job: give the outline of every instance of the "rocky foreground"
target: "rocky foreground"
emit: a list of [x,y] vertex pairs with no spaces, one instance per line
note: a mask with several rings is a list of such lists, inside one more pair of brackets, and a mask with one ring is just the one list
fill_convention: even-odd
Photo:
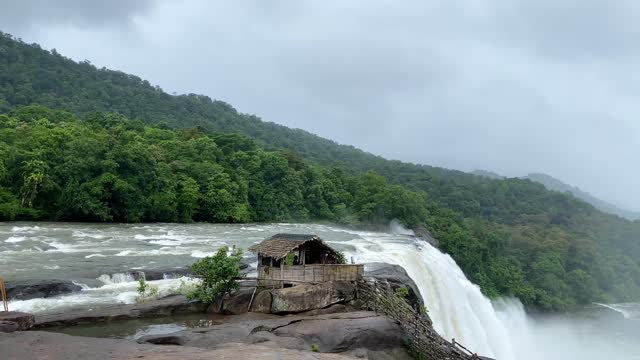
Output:
[[[207,307],[200,303],[189,301],[183,296],[173,296],[139,305],[116,305],[87,310],[42,316],[23,320],[19,329],[7,321],[3,330],[11,333],[0,334],[0,359],[177,359],[248,359],[252,358],[269,359],[410,359],[405,347],[406,333],[396,321],[371,311],[358,302],[356,284],[347,282],[333,282],[324,284],[296,286],[292,288],[263,290],[253,297],[253,287],[246,287],[225,300],[223,307],[213,306]],[[95,338],[71,336],[42,330],[65,328],[86,324],[97,324],[190,313],[202,313],[206,311],[226,314],[225,320],[212,326],[185,330],[170,334],[145,336],[136,340]],[[407,299],[414,308],[422,305],[422,299],[416,287],[401,267],[377,263],[370,275],[393,289],[403,286],[409,289]],[[38,289],[31,284],[29,288],[22,288],[20,293],[24,296],[31,289]],[[33,328],[29,331],[16,331],[26,329]]]
[[51,360],[74,359],[111,360],[140,359],[169,360],[181,359],[204,360],[244,359],[283,360],[310,360],[314,359],[333,360],[351,359],[355,357],[338,354],[315,353],[308,351],[291,350],[281,348],[277,349],[261,345],[248,344],[228,343],[211,350],[196,347],[182,346],[160,346],[148,344],[139,344],[131,341],[112,339],[81,337],[38,331],[30,331],[0,335],[0,353],[2,359],[11,360]]

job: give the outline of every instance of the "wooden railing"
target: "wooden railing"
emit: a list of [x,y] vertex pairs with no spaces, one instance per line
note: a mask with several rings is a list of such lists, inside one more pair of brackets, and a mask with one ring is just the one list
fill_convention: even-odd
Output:
[[364,271],[364,265],[360,264],[312,264],[308,265],[300,265],[276,267],[258,266],[258,277],[260,286],[269,286],[280,285],[283,283],[318,283],[328,281],[355,281],[362,278]]
[[402,298],[394,293],[388,284],[381,283],[371,280],[363,280],[357,281],[357,296],[363,307],[371,309],[395,320],[403,329],[407,338],[409,347],[415,357],[420,360],[462,360],[481,359],[477,355],[455,341],[449,342],[441,336],[433,329],[431,321],[427,314],[414,309]]

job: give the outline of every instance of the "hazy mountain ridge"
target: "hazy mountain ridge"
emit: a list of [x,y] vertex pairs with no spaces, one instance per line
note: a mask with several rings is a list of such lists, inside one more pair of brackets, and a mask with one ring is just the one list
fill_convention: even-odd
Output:
[[630,220],[635,220],[640,219],[640,213],[621,208],[606,201],[598,198],[584,191],[577,187],[569,185],[558,179],[546,174],[538,173],[532,173],[523,177],[523,178],[538,182],[544,185],[547,189],[562,192],[568,192],[577,197],[589,203],[598,209],[604,212],[620,216]]
[[[600,199],[577,187],[568,184],[547,174],[539,173],[532,173],[520,178],[522,179],[528,179],[544,185],[548,190],[557,191],[563,193],[570,193],[574,196],[592,205],[603,212],[620,216],[629,220],[640,220],[640,213],[630,210],[622,208],[604,200]],[[484,170],[473,170],[471,174],[496,180],[501,180],[506,178],[506,177],[490,171]]]
[[491,179],[500,180],[505,179],[505,176],[500,175],[494,172],[489,171],[485,170],[478,170],[480,169],[470,172],[470,173],[477,176],[485,177]]

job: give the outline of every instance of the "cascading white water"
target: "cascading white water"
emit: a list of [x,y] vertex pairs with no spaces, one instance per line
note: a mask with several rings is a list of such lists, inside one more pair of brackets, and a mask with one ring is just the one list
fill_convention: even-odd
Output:
[[[508,331],[498,316],[490,301],[482,295],[479,288],[468,280],[451,257],[442,253],[427,243],[418,241],[414,243],[385,241],[385,234],[359,233],[360,237],[350,242],[357,250],[349,256],[353,256],[360,262],[384,262],[402,266],[417,285],[428,309],[436,330],[449,339],[453,338],[479,354],[505,360],[515,359]],[[521,308],[522,313],[513,315],[525,317]]]
[[135,282],[136,281],[133,274],[127,273],[116,273],[111,275],[105,274],[98,277],[100,281],[107,285],[122,284]]
[[[537,320],[528,316],[518,299],[497,299],[492,302],[482,294],[478,286],[469,281],[452,258],[422,240],[408,241],[406,236],[399,237],[393,234],[358,232],[347,231],[358,237],[348,242],[355,250],[347,253],[359,262],[383,262],[402,266],[417,285],[432,318],[435,329],[447,339],[453,338],[478,354],[501,360],[568,359],[594,360],[606,357],[630,359],[640,359],[639,345],[630,334],[638,331],[636,320],[622,324],[611,318],[594,318],[565,315],[547,316]],[[632,315],[640,313],[638,304],[620,304],[607,306],[628,318],[638,319]],[[401,235],[405,235],[407,230],[392,224],[392,232],[399,230]]]

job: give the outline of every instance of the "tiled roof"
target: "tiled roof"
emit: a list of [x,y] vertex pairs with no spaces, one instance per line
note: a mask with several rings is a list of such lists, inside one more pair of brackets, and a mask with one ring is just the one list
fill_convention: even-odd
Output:
[[268,257],[272,257],[277,260],[286,256],[289,252],[294,250],[298,247],[310,241],[316,241],[323,245],[329,251],[333,252],[335,251],[325,244],[317,235],[301,234],[277,234],[260,243],[250,247],[249,250],[255,253],[260,253],[264,256]]

